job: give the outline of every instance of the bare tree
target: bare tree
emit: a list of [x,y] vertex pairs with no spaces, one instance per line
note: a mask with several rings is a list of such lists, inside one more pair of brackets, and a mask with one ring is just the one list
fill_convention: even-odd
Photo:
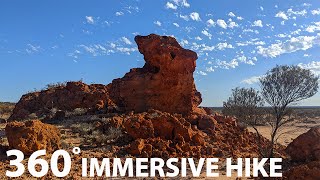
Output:
[[288,66],[277,66],[266,73],[266,75],[260,78],[261,94],[265,101],[270,105],[272,109],[272,113],[274,116],[274,120],[271,121],[272,130],[271,135],[271,140],[270,157],[273,157],[274,153],[274,146],[276,142],[277,138],[276,137],[280,127],[292,120],[284,117],[289,114],[288,107],[289,105],[293,105],[299,101],[309,98],[316,94],[318,90],[318,83],[319,77],[313,74],[310,70],[304,69],[298,66]]
[[[223,107],[222,112],[224,115],[233,116],[237,118],[239,122],[247,127],[248,126],[252,127],[256,132],[257,133],[257,137],[259,144],[260,145],[261,145],[261,136],[257,128],[257,125],[261,123],[262,117],[265,113],[264,112],[263,105],[264,103],[262,98],[259,94],[259,92],[252,88],[242,88],[236,87],[238,88],[232,89],[232,94],[226,102],[223,102]],[[260,153],[264,156],[264,151],[259,145],[260,149]]]

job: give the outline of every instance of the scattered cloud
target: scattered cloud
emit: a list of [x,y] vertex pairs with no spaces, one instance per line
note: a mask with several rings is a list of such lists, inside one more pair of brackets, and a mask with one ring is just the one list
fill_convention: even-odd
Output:
[[129,45],[133,44],[132,43],[128,38],[124,37],[121,38],[121,39],[125,44]]
[[161,26],[163,24],[159,21],[155,21],[154,24],[158,26]]
[[311,7],[311,4],[307,3],[303,3],[302,6],[305,7]]
[[230,12],[229,11],[228,16],[233,17],[237,16],[232,12]]
[[243,20],[244,18],[240,16],[238,16],[237,19],[239,20]]
[[207,25],[208,27],[212,27],[215,26],[215,22],[211,19],[207,20]]
[[229,48],[229,49],[234,47],[232,45],[227,43],[228,42],[224,42],[222,43],[218,43],[217,45],[217,49],[222,50]]
[[199,13],[195,12],[191,12],[193,13],[189,13],[191,14],[189,15],[192,20],[197,21],[201,21],[201,19]]
[[221,19],[218,19],[217,21],[217,25],[224,29],[227,29],[227,25],[225,21]]
[[114,14],[117,16],[121,16],[125,14],[121,11],[119,11]]
[[202,32],[201,33],[206,36],[210,39],[212,38],[212,34],[211,34],[206,30],[202,30]]
[[178,23],[173,23],[174,26],[179,27],[180,27]]
[[202,38],[198,36],[194,38],[197,40],[200,41],[202,40]]
[[258,46],[257,49],[258,54],[259,54],[265,57],[271,57],[273,58],[285,53],[290,53],[295,52],[299,50],[306,50],[312,47],[317,44],[318,46],[320,43],[320,34],[319,34],[315,36],[305,36],[293,37],[290,39],[284,42],[279,42],[271,45],[265,48],[261,46]]
[[178,16],[186,21],[190,20],[188,19],[190,18],[186,15],[181,15],[181,14]]
[[176,10],[177,8],[177,6],[170,2],[167,2],[166,4],[166,8],[169,9],[171,9]]
[[92,16],[86,16],[86,22],[89,24],[94,24],[94,20]]
[[306,31],[312,33],[316,31],[320,31],[320,20],[319,22],[315,22],[311,25],[308,25],[306,29]]
[[24,50],[29,54],[31,54],[39,52],[41,49],[41,47],[37,45],[27,44],[27,48]]
[[249,78],[242,80],[241,83],[246,84],[252,85],[253,84],[258,83],[260,78],[264,76],[262,75],[260,76],[253,76]]
[[253,22],[253,26],[258,27],[263,27],[262,20],[257,20]]
[[[285,21],[289,19],[293,19],[296,20],[297,16],[305,16],[307,15],[307,11],[305,9],[300,11],[295,11],[291,8],[289,9],[285,12],[283,11],[279,11],[275,16],[275,17],[283,19]],[[284,24],[284,22],[281,23]]]
[[320,8],[314,10],[312,10],[311,13],[313,15],[320,15]]
[[231,21],[228,26],[230,28],[238,27],[238,24],[232,21]]
[[218,60],[217,63],[219,67],[224,69],[228,69],[232,68],[233,69],[237,67],[238,65],[239,67],[239,64],[237,60],[235,59],[232,60],[228,62],[226,61],[222,61]]
[[190,6],[190,4],[186,1],[188,0],[172,0],[176,5],[181,7],[185,7],[189,8]]
[[199,71],[199,74],[205,76],[207,75],[207,73],[203,71]]
[[300,63],[297,65],[302,68],[311,70],[311,71],[317,75],[320,75],[320,61],[313,61],[311,62],[306,64]]
[[275,16],[275,17],[281,18],[285,20],[288,20],[288,18],[286,14],[282,11],[278,12]]

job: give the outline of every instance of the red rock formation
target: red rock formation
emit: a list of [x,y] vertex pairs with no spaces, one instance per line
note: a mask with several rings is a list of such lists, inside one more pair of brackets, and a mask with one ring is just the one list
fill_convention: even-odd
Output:
[[157,109],[165,112],[187,114],[193,111],[201,102],[201,94],[196,90],[193,77],[196,65],[197,54],[193,51],[182,48],[173,37],[161,36],[153,34],[147,36],[136,36],[135,40],[137,43],[139,50],[144,56],[146,62],[143,68],[138,68],[132,69],[122,78],[116,79],[110,84],[106,86],[97,84],[91,85],[87,85],[81,82],[68,82],[66,86],[61,86],[38,92],[30,93],[23,96],[17,104],[10,119],[11,120],[26,119],[30,113],[35,113],[40,117],[49,113],[50,109],[55,108],[64,111],[71,111],[76,108],[99,109],[107,108],[109,110],[116,110],[128,111],[143,112],[149,109]]
[[[128,153],[136,156],[145,157],[160,157],[164,158],[173,157],[220,157],[224,156],[233,157],[260,157],[259,144],[255,134],[242,129],[227,118],[218,115],[219,122],[215,119],[213,115],[201,114],[198,113],[187,116],[183,116],[176,114],[172,114],[156,110],[149,110],[148,112],[126,115],[121,115],[116,118],[112,118],[112,123],[118,127],[122,127],[125,132],[134,139],[134,140],[127,149]],[[261,148],[266,149],[270,142],[264,138],[261,138]]]
[[142,53],[146,62],[143,68],[137,68],[133,69],[122,78],[113,80],[113,81],[110,85],[110,97],[118,106],[122,107],[127,111],[144,112],[150,109],[157,109],[166,112],[188,114],[201,103],[201,94],[196,90],[193,77],[193,72],[195,71],[197,55],[195,52],[182,48],[173,37],[161,36],[153,34],[147,36],[136,36],[135,40],[138,46],[140,53]]
[[286,151],[291,157],[293,161],[316,161],[314,160],[320,161],[320,126],[319,126],[311,128],[308,132],[307,132],[299,136],[295,139],[287,146]]
[[30,113],[35,113],[39,117],[50,114],[50,109],[55,108],[65,111],[71,111],[77,108],[84,108],[93,109],[98,106],[105,107],[109,101],[107,88],[106,86],[97,84],[87,85],[81,82],[68,82],[65,86],[61,86],[53,88],[38,92],[30,93],[23,95],[15,107],[12,116],[8,119],[13,120],[26,119]]
[[[197,139],[201,139],[200,134],[205,135],[198,130],[194,130],[191,128],[191,124],[181,117],[175,116],[171,114],[163,112],[156,110],[151,110],[147,113],[142,113],[134,115],[129,117],[124,124],[125,129],[129,135],[136,139],[141,138],[145,139],[150,138],[159,137],[162,139],[173,140],[182,138],[184,142],[192,142],[193,136],[198,135]],[[202,139],[197,141],[203,141]]]
[[45,149],[49,152],[52,152],[60,148],[60,133],[58,129],[53,125],[45,124],[37,120],[33,120],[31,121],[26,121],[25,123],[21,122],[12,122],[8,123],[5,129],[7,140],[8,138],[9,145],[11,149],[17,149],[21,151],[26,155],[29,155],[38,150]]

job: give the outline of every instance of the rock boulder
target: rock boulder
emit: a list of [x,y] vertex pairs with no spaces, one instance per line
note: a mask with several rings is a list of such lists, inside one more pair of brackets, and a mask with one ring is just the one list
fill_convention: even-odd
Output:
[[58,129],[53,125],[45,124],[38,120],[30,120],[32,121],[20,122],[12,122],[8,123],[5,129],[6,135],[8,139],[9,145],[11,149],[17,149],[21,151],[26,155],[29,155],[38,150],[45,149],[50,153],[60,148],[60,133]]
[[293,161],[298,161],[302,162],[309,161],[316,161],[314,160],[320,161],[320,126],[317,126],[312,128],[307,132],[299,136],[295,139],[287,146],[286,151],[291,157]]

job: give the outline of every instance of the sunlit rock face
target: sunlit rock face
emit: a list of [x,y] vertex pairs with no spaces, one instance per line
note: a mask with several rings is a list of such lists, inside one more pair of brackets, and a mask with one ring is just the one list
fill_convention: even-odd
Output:
[[110,85],[110,98],[118,105],[126,110],[133,110],[137,112],[142,112],[151,109],[157,109],[166,112],[188,114],[201,103],[201,94],[196,90],[194,82],[193,73],[195,71],[197,55],[195,52],[182,48],[178,43],[174,37],[162,36],[152,34],[147,36],[136,36],[135,40],[138,46],[139,52],[144,55],[145,65],[141,68],[136,68],[132,69],[122,78],[113,80],[113,81]]

